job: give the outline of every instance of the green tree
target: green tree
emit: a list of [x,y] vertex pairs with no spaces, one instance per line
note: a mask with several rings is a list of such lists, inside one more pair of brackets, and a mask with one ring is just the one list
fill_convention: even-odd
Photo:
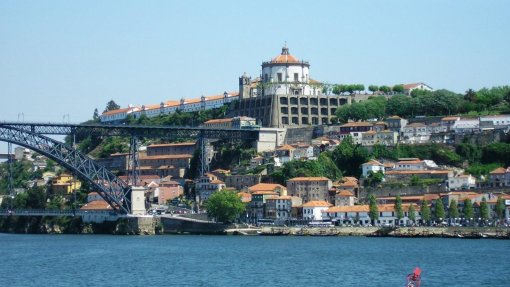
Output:
[[386,94],[390,93],[391,91],[391,87],[384,85],[382,86],[381,87],[380,85],[379,90],[382,92]]
[[379,219],[379,213],[376,199],[374,194],[370,194],[368,200],[369,198],[369,216],[373,225],[375,225],[375,221]]
[[428,225],[431,219],[431,213],[428,201],[427,200],[423,200],[421,204],[421,209],[420,207],[422,222],[426,225]]
[[486,220],[488,220],[490,216],[489,207],[487,203],[487,201],[485,197],[483,199],[482,197],[482,202],[480,204],[480,218],[485,221]]
[[397,84],[399,85],[395,85],[392,87],[392,91],[395,93],[403,93],[404,91],[404,86],[401,84]]
[[505,207],[505,202],[502,196],[498,196],[498,197],[495,208],[495,213],[497,217],[500,221],[504,219],[505,214],[505,210],[506,206]]
[[498,162],[505,166],[510,166],[510,143],[504,143],[500,142],[498,143],[492,143],[484,147],[482,153],[482,163],[494,163]]
[[414,110],[415,108],[413,104],[413,99],[408,97],[404,95],[399,94],[394,96],[393,96],[388,100],[387,107],[387,114],[390,115],[397,115],[405,118],[413,115],[414,114]]
[[476,92],[474,90],[470,89],[468,90],[467,90],[464,96],[464,99],[469,102],[475,102],[476,100]]
[[367,149],[358,144],[354,144],[352,137],[348,136],[349,137],[344,138],[340,145],[337,146],[333,152],[332,158],[336,165],[345,176],[354,176],[359,177],[361,173],[360,167],[363,163],[367,162],[369,158],[369,154]]
[[416,211],[414,206],[415,205],[411,203],[409,207],[408,213],[408,217],[410,221],[411,220],[414,223],[416,219]]
[[234,221],[237,217],[245,211],[245,206],[242,202],[240,198],[235,192],[225,190],[221,190],[212,194],[209,198],[205,204],[205,207],[209,216],[216,219],[220,222],[226,223],[230,223]]
[[398,225],[400,224],[400,220],[404,217],[402,205],[402,200],[400,195],[397,195],[395,200],[395,204],[394,206],[395,212],[397,219],[396,225]]
[[445,220],[445,211],[443,202],[441,198],[439,198],[435,200],[434,209],[434,217],[436,221],[437,222],[441,223],[444,218]]
[[368,88],[369,91],[373,93],[377,92],[378,90],[379,92],[379,87],[375,85],[369,85]]
[[452,199],[450,203],[448,212],[449,218],[454,220],[459,217],[458,205],[456,200]]
[[109,101],[106,106],[104,112],[106,112],[114,110],[120,109],[120,107],[113,99]]
[[363,182],[365,187],[375,187],[384,180],[384,174],[380,171],[375,172],[371,171],[369,171],[367,176],[364,180]]
[[465,199],[464,202],[463,215],[465,220],[472,220],[474,217],[474,211],[472,201],[469,199]]
[[93,114],[93,121],[99,121],[99,115],[98,110],[96,107]]

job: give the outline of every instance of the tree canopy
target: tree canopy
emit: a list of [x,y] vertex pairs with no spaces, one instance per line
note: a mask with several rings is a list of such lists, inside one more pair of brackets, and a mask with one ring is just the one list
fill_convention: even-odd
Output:
[[397,217],[398,223],[402,219],[404,215],[403,212],[402,204],[402,200],[400,195],[397,195],[395,201],[395,206],[394,204],[395,212],[395,216]]
[[216,219],[220,222],[226,223],[230,223],[234,221],[240,215],[245,211],[245,206],[236,192],[225,190],[219,190],[221,191],[214,192],[209,198],[205,204],[205,207],[209,216]]
[[374,194],[370,194],[368,198],[369,200],[369,216],[371,220],[373,225],[375,224],[375,220],[378,220],[379,218],[379,213],[376,199]]
[[463,215],[466,220],[468,220],[474,218],[474,211],[472,202],[470,199],[466,199],[464,200]]
[[369,153],[367,149],[358,144],[354,144],[352,137],[348,136],[335,148],[332,154],[332,158],[336,165],[345,176],[354,176],[358,177],[361,173],[360,168],[361,164],[367,162],[369,158]]
[[459,217],[458,206],[457,201],[453,199],[450,203],[448,213],[449,218],[454,219]]
[[441,198],[439,198],[435,200],[434,209],[434,217],[436,221],[440,223],[446,217],[445,212],[444,206],[443,202]]
[[106,105],[104,112],[106,112],[114,110],[120,109],[120,107],[113,99],[109,101]]
[[424,224],[428,224],[430,222],[431,218],[431,213],[428,201],[427,200],[423,200],[421,206],[421,217]]

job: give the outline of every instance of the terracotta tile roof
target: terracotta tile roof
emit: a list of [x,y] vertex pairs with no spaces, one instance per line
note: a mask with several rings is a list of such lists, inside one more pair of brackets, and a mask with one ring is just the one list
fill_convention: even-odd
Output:
[[352,206],[334,206],[324,211],[325,212],[329,213],[338,212],[368,212],[369,210],[369,206],[367,205],[356,205]]
[[397,164],[419,164],[425,162],[422,160],[405,160],[397,162]]
[[244,192],[240,192],[236,194],[242,199],[240,200],[244,203],[250,202],[252,198],[252,195],[249,193]]
[[182,146],[191,146],[195,145],[195,142],[184,142],[180,143],[175,143],[157,144],[152,144],[148,146],[148,148],[161,147],[165,147]]
[[324,201],[310,201],[302,205],[304,207],[328,207],[333,205],[329,203]]
[[378,165],[383,165],[383,164],[376,160],[371,160],[367,162],[362,165],[371,165],[369,166]]
[[214,124],[223,123],[227,123],[232,121],[232,118],[228,118],[224,119],[215,119],[209,120],[203,123],[206,124]]
[[112,208],[106,201],[102,200],[94,200],[96,201],[92,201],[86,204],[82,207],[81,206],[80,210],[112,210]]
[[180,154],[176,155],[156,155],[152,156],[142,155],[139,156],[139,160],[149,160],[168,159],[183,159],[192,158],[192,155],[188,154]]
[[448,174],[453,171],[447,170],[393,170],[385,172],[386,175],[390,175],[407,174],[433,174],[444,175]]
[[287,189],[283,186],[278,184],[260,183],[247,188],[250,192],[265,191],[270,191],[274,192],[274,190],[279,189]]
[[226,184],[222,181],[217,179],[210,182],[213,184]]
[[498,168],[490,172],[490,174],[502,174],[506,173],[506,169],[502,167]]
[[289,180],[290,181],[329,181],[329,179],[325,177],[297,177]]
[[358,179],[355,177],[344,176],[342,179],[344,181],[349,181],[358,182]]
[[407,90],[415,88],[421,85],[423,83],[412,83],[408,84],[404,84],[403,86],[405,90]]
[[[328,209],[323,212],[329,213],[342,212],[369,212],[369,205],[355,205],[353,206],[335,206]],[[377,205],[379,213],[380,212],[390,212],[395,211],[394,204],[379,204],[380,205]],[[410,206],[410,205],[414,205],[416,211],[419,211],[419,206],[415,204],[402,204],[402,207],[403,211],[408,211]]]
[[461,118],[456,116],[451,116],[449,117],[444,117],[440,120],[443,121],[455,121]]
[[271,62],[272,63],[301,63],[297,58],[292,55],[288,54],[282,54],[284,55],[279,55],[272,59]]
[[264,191],[256,191],[251,194],[255,195],[279,195],[275,192],[266,190]]
[[123,108],[121,109],[112,110],[102,113],[102,116],[112,115],[117,114],[126,113],[132,109],[134,108]]
[[339,126],[342,127],[362,127],[367,126],[372,127],[373,125],[372,123],[366,122],[352,122]]
[[280,147],[276,148],[276,150],[295,150],[295,148],[290,145],[286,144],[287,145],[284,145]]
[[165,106],[176,106],[180,105],[180,102],[178,101],[174,101],[170,100],[170,101],[165,102]]
[[336,194],[336,195],[344,197],[350,197],[355,195],[350,191],[346,190],[339,190],[341,191],[337,191]]
[[396,115],[392,116],[391,116],[387,119],[402,119],[402,118]]

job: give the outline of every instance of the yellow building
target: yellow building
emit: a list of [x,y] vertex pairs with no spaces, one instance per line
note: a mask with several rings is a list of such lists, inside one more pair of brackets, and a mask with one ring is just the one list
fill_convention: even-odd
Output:
[[77,190],[81,188],[81,182],[73,177],[72,175],[68,174],[61,174],[61,175],[57,177],[52,180],[52,191],[55,193],[66,194],[73,193],[74,190]]

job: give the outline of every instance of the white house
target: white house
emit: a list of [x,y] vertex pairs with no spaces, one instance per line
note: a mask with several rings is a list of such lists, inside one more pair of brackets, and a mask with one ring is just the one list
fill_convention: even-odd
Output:
[[[335,206],[323,211],[323,218],[329,218],[334,222],[340,223],[338,225],[349,224],[359,224],[364,226],[372,224],[369,215],[369,205],[355,205],[353,206]],[[385,225],[387,224],[392,225],[401,224],[408,225],[413,223],[409,218],[409,210],[410,204],[402,204],[403,218],[398,222],[393,204],[378,204],[379,219],[375,221],[375,225]],[[421,219],[418,205],[414,204],[415,210],[415,222]]]
[[509,126],[510,126],[510,115],[492,115],[488,116],[483,116],[479,118],[480,126],[491,126],[497,129],[505,128]]
[[431,133],[430,133],[429,129],[425,124],[421,123],[412,123],[414,124],[409,124],[404,127],[403,132],[403,139],[405,142],[412,143],[424,143],[429,141]]
[[310,201],[304,204],[303,205],[303,219],[316,220],[322,220],[323,211],[327,210],[328,208],[332,206],[333,205],[325,201]]
[[376,160],[370,160],[370,161],[363,164],[362,165],[362,173],[363,177],[367,177],[371,171],[372,172],[375,173],[380,171],[381,172],[384,174],[385,170],[385,168],[383,164]]
[[425,170],[426,168],[426,162],[422,160],[414,158],[409,158],[411,159],[400,160],[402,161],[397,162],[395,166],[395,170]]
[[476,187],[476,178],[471,175],[467,174],[467,175],[448,176],[448,189],[451,190],[456,190],[471,189]]
[[423,83],[413,83],[409,84],[404,84],[404,92],[406,95],[410,95],[413,90],[420,90],[433,91],[433,88]]
[[456,134],[472,133],[472,132],[480,130],[479,129],[479,120],[477,119],[459,119],[454,123],[452,128]]

